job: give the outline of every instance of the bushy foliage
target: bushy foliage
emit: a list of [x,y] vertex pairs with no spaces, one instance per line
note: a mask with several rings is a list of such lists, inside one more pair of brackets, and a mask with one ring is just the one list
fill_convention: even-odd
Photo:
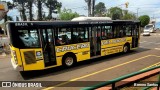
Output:
[[141,27],[142,27],[146,26],[149,22],[150,21],[150,17],[147,15],[142,15],[144,16],[140,16],[139,19],[141,22]]
[[79,14],[75,12],[71,12],[73,11],[70,9],[66,9],[64,8],[63,10],[59,12],[59,16],[61,20],[70,20],[76,17],[79,17]]

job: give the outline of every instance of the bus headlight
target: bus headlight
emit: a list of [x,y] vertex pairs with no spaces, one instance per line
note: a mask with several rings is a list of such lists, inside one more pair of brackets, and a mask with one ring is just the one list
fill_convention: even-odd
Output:
[[12,51],[14,59],[16,64],[18,64],[17,56],[16,55],[16,51]]

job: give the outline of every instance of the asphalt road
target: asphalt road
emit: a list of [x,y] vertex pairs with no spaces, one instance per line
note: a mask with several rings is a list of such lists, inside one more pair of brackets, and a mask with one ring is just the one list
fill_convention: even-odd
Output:
[[[152,65],[160,62],[160,31],[159,31],[155,33],[151,33],[151,36],[141,36],[140,43],[140,47],[137,49],[131,52],[126,54],[122,54],[122,53],[104,57],[83,62],[80,63],[76,66],[71,68],[65,69],[62,67],[58,68],[46,69],[48,70],[30,72],[20,73],[14,70],[13,69],[10,62],[10,56],[5,56],[7,57],[0,56],[0,81],[53,81],[47,83],[52,83],[54,84],[50,87],[36,88],[23,88],[24,89],[29,89],[33,90],[40,89],[49,90],[47,89],[62,90],[78,90],[86,86],[88,86],[96,84],[101,82],[110,80],[127,74],[141,70]],[[21,90],[22,88],[13,88],[12,89],[17,89]],[[1,89],[10,89],[12,88],[0,88]],[[74,83],[70,81],[75,81]]]

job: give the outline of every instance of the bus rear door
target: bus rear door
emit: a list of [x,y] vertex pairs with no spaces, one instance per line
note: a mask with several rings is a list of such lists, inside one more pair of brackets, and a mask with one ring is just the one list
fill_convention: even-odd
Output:
[[134,24],[132,28],[132,48],[134,48],[138,47],[139,34],[139,26]]
[[91,49],[91,56],[96,56],[102,54],[100,53],[101,51],[101,28],[99,27],[92,27],[92,29],[88,32],[91,32],[91,41],[90,39],[91,45],[90,43],[91,47],[90,45]]

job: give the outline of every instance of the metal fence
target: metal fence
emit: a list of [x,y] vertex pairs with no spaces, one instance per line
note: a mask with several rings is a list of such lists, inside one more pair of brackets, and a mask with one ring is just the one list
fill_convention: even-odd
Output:
[[[134,76],[140,74],[150,71],[155,69],[160,68],[160,66],[156,66],[148,69],[147,69],[136,72],[122,76],[118,78],[108,81],[107,81],[103,83],[98,84],[90,87],[83,88],[80,90],[94,90],[98,88],[103,87],[108,85],[112,85],[111,89],[112,87],[112,90],[116,90],[116,83],[123,80]],[[157,83],[160,83],[160,79],[159,79]],[[151,87],[146,87],[149,88]],[[146,89],[145,87],[144,89]],[[159,76],[159,78],[160,78],[160,77]]]

